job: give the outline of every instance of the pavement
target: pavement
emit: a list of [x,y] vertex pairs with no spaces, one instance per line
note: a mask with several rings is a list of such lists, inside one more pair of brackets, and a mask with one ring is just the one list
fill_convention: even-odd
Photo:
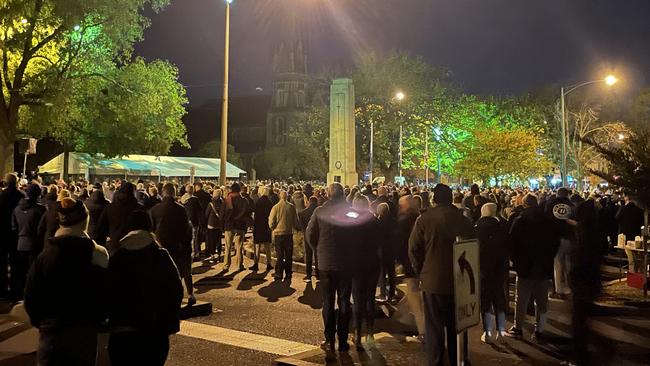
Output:
[[[423,346],[412,336],[416,333],[411,317],[402,306],[383,306],[378,313],[376,344],[365,352],[356,352],[353,346],[350,352],[329,360],[318,347],[322,337],[322,325],[319,283],[303,283],[301,274],[295,273],[290,281],[274,281],[270,272],[233,271],[223,274],[221,264],[196,262],[193,269],[197,300],[212,303],[212,312],[208,315],[195,317],[182,321],[180,332],[170,338],[171,347],[167,365],[175,366],[200,365],[425,365]],[[470,359],[473,365],[559,365],[570,353],[571,312],[569,302],[553,300],[550,307],[548,326],[548,342],[542,345],[529,342],[531,328],[525,328],[525,337],[520,340],[510,338],[499,344],[489,345],[480,342],[481,329],[477,326],[469,330]],[[589,324],[594,334],[590,347],[597,365],[650,365],[650,314],[619,315],[595,316]],[[0,316],[0,365],[35,365],[34,345],[36,332],[27,326],[14,314]],[[109,365],[102,349],[98,365]],[[246,268],[253,264],[249,259],[245,259]]]

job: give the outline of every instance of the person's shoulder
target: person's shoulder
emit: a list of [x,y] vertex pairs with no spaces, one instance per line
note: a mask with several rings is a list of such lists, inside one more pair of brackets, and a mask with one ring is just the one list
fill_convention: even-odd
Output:
[[105,269],[108,268],[109,260],[109,256],[108,252],[105,247],[99,245],[92,241],[93,246],[93,250],[91,260],[92,264],[93,264]]

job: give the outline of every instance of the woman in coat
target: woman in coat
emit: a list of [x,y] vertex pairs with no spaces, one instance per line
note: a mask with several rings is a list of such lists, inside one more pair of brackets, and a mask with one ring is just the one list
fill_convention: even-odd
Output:
[[272,233],[268,223],[269,216],[273,205],[268,195],[270,188],[268,187],[259,187],[260,196],[255,207],[253,231],[253,240],[255,251],[254,265],[249,269],[254,270],[258,270],[258,265],[261,252],[264,251],[266,258],[266,271],[269,271],[273,268],[271,262],[271,249]]
[[221,206],[223,204],[222,191],[221,189],[214,189],[211,201],[207,206],[205,213],[207,225],[206,240],[206,248],[209,261],[213,259],[215,254],[217,263],[220,259],[222,248],[221,242],[223,225],[220,214]]
[[169,336],[179,331],[179,312],[183,294],[183,290],[178,271],[167,250],[161,247],[151,233],[152,225],[148,214],[144,211],[134,211],[128,218],[127,233],[120,241],[120,246],[110,259],[108,269],[108,312],[110,335],[108,348],[112,366],[131,365],[164,365],[169,351]]
[[109,203],[109,201],[105,199],[101,186],[96,185],[93,190],[90,196],[84,203],[88,211],[89,215],[89,222],[87,232],[90,237],[96,237],[99,220],[104,210]]

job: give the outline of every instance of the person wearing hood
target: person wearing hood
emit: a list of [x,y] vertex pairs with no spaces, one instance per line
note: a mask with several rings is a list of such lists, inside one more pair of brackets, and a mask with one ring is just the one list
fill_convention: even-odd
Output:
[[247,202],[240,194],[241,188],[238,183],[233,183],[231,187],[231,191],[227,196],[221,208],[221,216],[224,222],[225,248],[225,257],[223,271],[227,272],[230,268],[232,257],[231,251],[234,245],[236,253],[235,256],[239,270],[244,270],[243,257],[243,249],[244,237],[247,227],[247,222],[246,217],[249,210]]
[[551,288],[554,268],[554,258],[558,249],[559,243],[556,239],[557,227],[538,205],[537,197],[529,193],[524,197],[523,204],[524,209],[513,223],[510,232],[513,248],[513,255],[512,259],[517,276],[516,284],[515,323],[508,331],[509,335],[518,338],[523,337],[523,328],[526,317],[528,304],[532,296],[535,304],[535,321],[534,332],[530,339],[534,342],[541,342],[547,317],[548,303],[548,293]]
[[38,200],[41,194],[41,189],[39,185],[35,183],[30,183],[26,189],[26,197],[20,200],[12,215],[12,229],[18,233],[17,252],[18,254],[17,259],[12,265],[11,277],[13,297],[17,299],[22,299],[25,281],[28,270],[36,256],[42,251],[45,232],[44,215],[46,210],[45,206],[39,204]]
[[254,258],[254,263],[250,270],[257,271],[259,268],[259,261],[262,250],[266,257],[266,270],[269,271],[273,268],[271,260],[271,252],[272,232],[268,224],[268,220],[273,206],[268,196],[270,187],[259,187],[260,195],[255,206],[253,230]]
[[169,336],[179,331],[180,327],[179,312],[183,296],[183,289],[176,266],[166,249],[161,247],[151,233],[152,227],[151,220],[145,211],[134,211],[128,220],[127,233],[120,241],[120,247],[109,260],[108,273],[108,314],[110,335],[108,349],[112,366],[145,365],[164,365],[169,351]]
[[26,283],[24,306],[32,325],[39,329],[39,344],[37,354],[38,365],[73,365],[94,366],[96,361],[97,341],[97,332],[106,319],[107,290],[106,271],[108,264],[108,254],[105,248],[94,243],[87,235],[85,231],[88,221],[87,212],[82,202],[69,198],[64,198],[57,210],[60,227],[30,268]]
[[90,237],[96,237],[98,228],[99,220],[103,212],[110,202],[105,199],[103,191],[101,185],[96,184],[93,186],[93,190],[90,196],[84,203],[88,211],[89,215],[89,222],[87,232]]
[[[509,267],[508,258],[508,235],[505,223],[498,218],[496,203],[488,202],[481,207],[481,216],[476,225],[476,231],[479,244],[480,272],[480,303],[484,333],[481,337],[482,342],[490,342],[494,336],[503,337],[506,333],[505,313],[508,305],[504,285],[507,280]],[[496,334],[493,333],[492,318],[496,314]]]
[[9,273],[8,268],[10,262],[13,268],[18,259],[17,247],[18,239],[18,233],[12,228],[12,216],[15,209],[24,196],[17,186],[18,178],[15,174],[7,174],[4,180],[6,188],[0,192],[0,288],[0,297],[6,297],[9,293],[9,286],[13,294],[19,293],[23,290],[15,287],[19,285],[12,280],[9,284]]
[[106,244],[107,238],[110,237],[107,247],[110,254],[119,248],[119,241],[127,232],[126,228],[128,224],[129,215],[134,211],[143,209],[135,197],[135,186],[129,182],[123,182],[114,196],[113,200],[103,211],[100,217],[94,239],[98,244],[102,245]]

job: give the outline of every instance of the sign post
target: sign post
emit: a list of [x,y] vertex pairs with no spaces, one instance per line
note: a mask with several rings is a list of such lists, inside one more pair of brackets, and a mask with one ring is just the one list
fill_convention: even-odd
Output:
[[478,240],[462,240],[458,239],[453,248],[454,301],[455,307],[455,315],[457,339],[457,365],[470,366],[468,347],[467,329],[478,324],[480,319],[480,286],[479,249]]

